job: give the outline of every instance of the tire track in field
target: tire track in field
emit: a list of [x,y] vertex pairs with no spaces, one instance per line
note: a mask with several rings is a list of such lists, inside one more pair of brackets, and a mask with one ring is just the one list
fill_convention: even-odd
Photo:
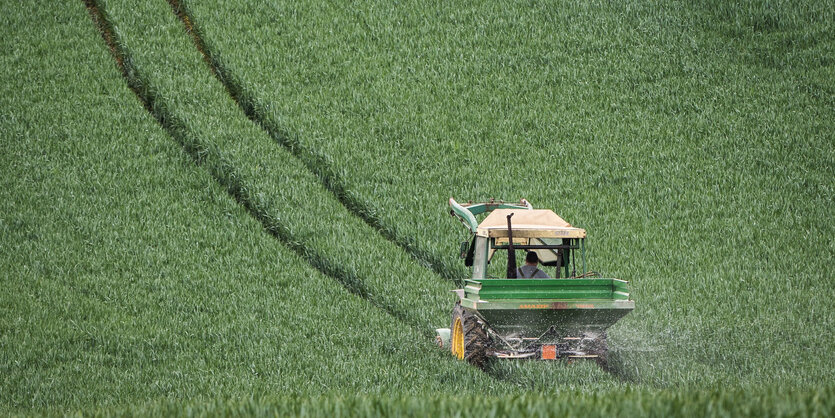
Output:
[[403,313],[372,298],[363,281],[354,274],[336,265],[329,263],[309,252],[302,243],[294,239],[291,231],[269,213],[267,205],[251,193],[241,180],[241,176],[235,166],[218,155],[209,147],[191,138],[187,128],[187,124],[168,111],[158,98],[152,87],[147,85],[132,63],[130,55],[122,46],[112,25],[102,7],[94,0],[83,0],[95,25],[100,32],[127,84],[145,108],[177,143],[181,145],[198,166],[204,166],[213,178],[253,217],[260,222],[265,231],[281,242],[322,273],[339,283],[351,293],[361,297],[372,305],[425,335],[428,331],[419,328]]
[[460,279],[458,272],[454,269],[448,267],[439,257],[421,249],[408,237],[400,236],[377,216],[374,209],[349,191],[345,183],[335,172],[323,156],[305,146],[284,129],[263,117],[262,105],[255,100],[242,86],[235,76],[221,63],[207,46],[186,7],[178,0],[167,0],[180,20],[215,77],[219,80],[234,101],[251,121],[261,128],[272,138],[287,149],[306,166],[349,212],[361,219],[388,240],[402,248],[420,263],[448,281],[457,283]]
[[[388,240],[402,248],[420,263],[425,265],[442,277],[453,282],[458,280],[456,272],[448,268],[436,257],[419,249],[405,239],[398,238],[394,231],[386,227],[361,200],[351,195],[342,181],[334,172],[322,156],[303,146],[298,140],[292,139],[291,135],[262,116],[262,112],[258,108],[259,104],[243,88],[241,84],[220,61],[215,58],[205,43],[186,8],[179,0],[168,0],[175,15],[179,18],[200,54],[214,76],[218,79],[232,99],[241,109],[248,119],[265,131],[267,135],[286,148],[308,168],[348,211],[376,230]],[[620,380],[628,382],[632,380],[620,372],[622,359],[618,352],[612,352],[611,363],[603,369]],[[517,380],[518,376],[509,375],[498,367],[489,367],[482,370],[496,380],[513,381],[523,386],[525,381]]]
[[[82,0],[114,59],[128,86],[149,113],[160,125],[186,152],[198,166],[203,166],[216,181],[226,189],[228,193],[260,223],[267,233],[279,240],[318,270],[342,285],[347,291],[360,297],[376,308],[389,315],[394,319],[428,337],[435,335],[431,329],[425,329],[409,320],[405,314],[372,298],[361,279],[349,272],[324,262],[309,253],[301,243],[294,240],[291,231],[271,216],[265,204],[255,197],[251,195],[234,165],[216,154],[210,147],[192,138],[188,131],[187,124],[168,111],[151,86],[147,85],[132,62],[129,52],[124,49],[109,19],[96,0]],[[490,378],[511,383],[520,386],[531,385],[522,377],[496,367],[488,367],[480,370]],[[223,76],[213,71],[218,78]]]
[[[361,199],[352,196],[341,179],[334,172],[322,156],[304,146],[283,129],[270,122],[263,114],[254,98],[244,90],[241,84],[229,70],[215,57],[207,46],[186,7],[178,0],[168,0],[173,12],[183,24],[186,31],[212,73],[224,87],[228,94],[250,121],[265,131],[267,135],[286,148],[307,167],[349,212],[361,219],[388,240],[403,249],[419,262],[445,279],[454,282],[459,280],[456,270],[447,267],[435,256],[420,250],[412,243],[398,237],[392,229],[386,227]],[[527,383],[497,367],[489,367],[482,370],[494,379],[511,382],[522,385]],[[604,370],[622,381],[631,381],[619,373],[621,357],[616,351],[611,357],[612,362]],[[393,315],[402,320],[403,315]]]

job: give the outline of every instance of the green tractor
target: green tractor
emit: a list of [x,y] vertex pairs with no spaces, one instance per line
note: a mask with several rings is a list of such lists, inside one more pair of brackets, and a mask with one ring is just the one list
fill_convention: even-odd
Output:
[[[585,248],[586,230],[572,226],[550,210],[536,210],[524,199],[516,205],[498,201],[460,204],[451,198],[449,202],[451,214],[459,219],[468,228],[471,238],[461,244],[461,257],[472,272],[463,289],[454,290],[457,296],[449,328],[437,329],[436,341],[443,348],[448,347],[455,357],[482,367],[491,359],[540,359],[544,360],[592,358],[605,367],[607,350],[606,329],[634,309],[625,280],[597,277],[596,273],[586,273]],[[550,278],[518,278],[525,270],[517,269],[516,250],[532,251],[543,268],[536,276]],[[505,257],[507,261],[505,272],[498,267],[490,262]],[[475,216],[487,214],[479,224]],[[537,267],[535,260],[528,271]]]

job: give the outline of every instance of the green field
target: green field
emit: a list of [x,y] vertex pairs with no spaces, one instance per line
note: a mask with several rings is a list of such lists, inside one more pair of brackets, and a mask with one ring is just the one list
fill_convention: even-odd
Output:
[[[441,415],[633,416],[638,415],[832,415],[835,371],[835,293],[831,271],[835,251],[835,6],[832,2],[519,2],[377,2],[347,3],[93,0],[89,1],[2,5],[0,209],[0,414]],[[468,273],[455,255],[465,230],[445,212],[450,195],[459,200],[526,199],[590,231],[590,268],[629,281],[637,309],[611,329],[611,371],[590,363],[498,362],[484,372],[455,360],[432,345],[433,328],[448,325],[453,288]]]
[[741,384],[745,382],[815,384],[833,379],[832,368],[821,367],[821,359],[832,357],[833,302],[829,266],[833,258],[833,187],[835,176],[835,111],[832,86],[835,12],[830,2],[796,6],[750,2],[735,10],[719,3],[654,5],[649,3],[440,2],[421,8],[422,3],[314,4],[183,0],[183,4],[216,67],[233,90],[250,102],[254,117],[279,138],[285,134],[301,159],[327,162],[326,171],[337,173],[349,200],[371,210],[381,228],[442,275],[463,274],[451,255],[465,236],[459,223],[443,216],[446,199],[528,198],[535,206],[553,208],[570,221],[590,231],[594,269],[629,280],[640,307],[612,332],[624,364],[620,373],[629,380],[655,385]]

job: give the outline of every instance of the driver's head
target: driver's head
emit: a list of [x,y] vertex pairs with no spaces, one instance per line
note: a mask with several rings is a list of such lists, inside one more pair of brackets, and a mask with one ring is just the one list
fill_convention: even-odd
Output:
[[525,259],[526,263],[535,265],[538,264],[539,260],[537,255],[535,251],[531,251],[527,252],[526,257]]

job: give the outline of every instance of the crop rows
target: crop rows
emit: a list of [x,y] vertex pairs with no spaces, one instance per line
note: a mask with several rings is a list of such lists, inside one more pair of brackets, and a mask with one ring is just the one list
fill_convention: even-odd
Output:
[[462,271],[454,258],[457,243],[466,237],[457,222],[444,217],[446,199],[528,198],[535,206],[553,208],[571,222],[590,230],[592,268],[630,280],[639,308],[611,330],[622,377],[661,386],[730,384],[815,385],[833,380],[824,358],[831,357],[834,297],[827,266],[833,261],[832,225],[835,178],[835,115],[831,95],[835,73],[830,57],[835,50],[833,2],[781,5],[752,1],[731,9],[720,2],[646,4],[642,2],[596,3],[443,2],[438,4],[377,2],[343,3],[185,0],[181,3],[215,66],[262,125],[338,178],[344,192],[362,207],[374,207],[374,223],[440,273]]

